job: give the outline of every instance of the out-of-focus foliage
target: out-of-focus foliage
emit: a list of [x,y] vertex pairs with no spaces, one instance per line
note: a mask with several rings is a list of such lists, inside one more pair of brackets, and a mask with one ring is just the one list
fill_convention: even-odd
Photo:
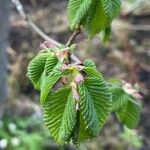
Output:
[[132,130],[128,128],[125,126],[123,126],[123,132],[119,134],[119,137],[125,142],[129,145],[130,145],[135,148],[138,149],[142,148],[143,144],[142,137],[137,134],[136,130]]
[[[137,127],[139,120],[141,108],[141,104],[140,103],[137,99],[138,98],[133,97],[132,95],[127,93],[122,87],[121,82],[118,82],[118,79],[114,85],[114,83],[111,86],[112,98],[113,102],[112,111],[115,112],[119,121],[124,124],[129,128],[131,129]],[[112,81],[113,82],[114,82],[114,80]],[[131,88],[130,90],[132,90]]]
[[6,115],[5,115],[1,121],[0,122],[0,148],[10,150],[14,149],[17,150],[22,150],[26,149],[31,150],[41,150],[44,145],[50,140],[48,137],[47,131],[42,124],[41,118],[32,116],[31,117],[23,118],[12,116],[11,117]]

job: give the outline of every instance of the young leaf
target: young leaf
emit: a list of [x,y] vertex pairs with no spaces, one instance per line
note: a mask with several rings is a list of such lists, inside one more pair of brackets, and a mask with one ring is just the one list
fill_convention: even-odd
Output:
[[46,100],[48,95],[51,90],[51,89],[59,79],[62,75],[62,73],[61,68],[62,64],[61,62],[57,62],[59,63],[54,67],[52,71],[43,81],[41,89],[41,96],[40,94],[41,103],[42,103]]
[[103,126],[106,121],[107,117],[110,112],[111,108],[111,94],[109,90],[109,88],[100,75],[98,79],[98,77],[90,77],[86,78],[84,82],[78,84],[78,89],[80,97],[80,104],[79,121],[78,123],[79,127],[77,131],[78,131],[78,137],[75,143],[79,143],[85,141],[86,139],[90,139],[94,137],[98,134],[100,130]]
[[87,19],[85,26],[85,28],[88,33],[90,37],[92,37],[96,34],[100,32],[102,30],[103,30],[110,25],[111,22],[108,17],[106,13],[105,12],[104,7],[103,9],[102,2],[99,0],[94,0],[89,11]]
[[68,10],[68,15],[70,26],[72,29],[76,28],[79,24],[80,26],[80,24],[85,16],[88,12],[92,3],[93,0],[71,0],[69,1]]
[[44,70],[45,64],[48,57],[50,57],[50,54],[48,53],[40,53],[29,63],[28,68],[27,75],[29,79],[30,79],[34,86],[37,90],[41,90],[40,89],[39,81]]
[[102,6],[104,10],[107,15],[107,17],[108,15],[111,21],[116,17],[117,17],[120,11],[121,6],[120,8],[121,4],[120,0],[101,0]]
[[106,121],[107,117],[109,114],[111,110],[112,103],[112,99],[110,89],[109,87],[103,79],[102,77],[89,77],[87,78],[86,78],[84,82],[84,86],[86,87],[88,94],[91,98],[92,102],[93,100],[94,107],[96,110],[99,121],[99,125],[100,129],[101,129]]
[[112,107],[112,111],[117,111],[117,110],[122,108],[126,103],[127,105],[128,100],[131,99],[130,95],[125,92],[120,86],[116,85],[113,85],[112,83],[110,90],[111,88],[112,95],[112,99],[113,103]]
[[107,27],[106,29],[102,30],[100,34],[101,38],[104,43],[108,41],[111,33],[111,27]]
[[91,37],[92,37],[96,34],[103,30],[104,30],[110,26],[113,19],[117,16],[118,16],[118,15],[120,11],[120,0],[95,0],[95,2],[93,1],[92,5],[87,18],[86,29],[88,32],[90,36]]
[[125,92],[123,88],[121,87],[121,83],[119,81],[113,80],[111,82],[112,84],[110,85],[112,94],[112,98],[113,102],[112,111],[114,111],[116,114],[120,122],[121,122],[127,126],[129,128],[135,128],[137,125],[139,120],[140,110],[141,105],[140,104],[133,96]]
[[78,87],[80,98],[80,110],[82,114],[84,123],[85,123],[86,127],[87,128],[88,128],[92,136],[94,136],[98,135],[99,131],[99,122],[96,110],[94,106],[94,103],[92,98],[85,85],[81,83],[81,84],[78,85]]
[[[118,16],[120,9],[120,0],[70,0],[69,3],[68,10],[69,22],[72,29],[74,29],[77,27],[82,26],[87,32],[90,37],[92,37],[103,30],[104,30],[110,26],[113,19],[117,16]],[[108,33],[110,32],[107,32],[107,36],[108,38]],[[106,35],[105,33],[105,37],[106,39]]]
[[93,77],[104,78],[102,76],[95,68],[91,67],[85,67],[83,70],[88,76]]
[[65,109],[63,115],[63,116],[60,128],[59,140],[63,142],[69,142],[72,136],[72,134],[74,130],[76,124],[77,114],[76,107],[76,103],[74,99],[73,98],[72,91],[68,97]]
[[55,56],[50,56],[52,57],[48,57],[46,61],[45,68],[46,75],[49,75],[54,68],[57,64],[58,62],[58,58]]
[[134,100],[130,99],[125,106],[118,110],[117,113],[118,119],[129,128],[131,129],[136,127],[138,125],[140,114],[140,107],[139,103]]
[[85,121],[84,122],[84,118],[81,112],[79,111],[78,117],[77,124],[73,133],[73,135],[72,139],[74,144],[78,145],[82,142],[83,142],[88,139],[91,139],[93,136],[94,138],[94,136],[90,130],[91,129],[87,128],[87,125]]
[[[45,102],[42,104],[43,112],[44,121],[46,126],[49,130],[52,137],[58,142],[63,141],[62,138],[60,141],[60,133],[63,134],[61,133],[65,132],[64,128],[60,130],[61,125],[62,123],[63,115],[66,113],[71,113],[69,112],[65,112],[65,107],[69,105],[66,105],[68,98],[71,92],[71,88],[70,87],[66,87],[64,88],[57,90],[59,91],[53,92],[49,95],[48,96]],[[69,102],[70,100],[71,100],[70,98]],[[70,106],[70,102],[69,103]]]

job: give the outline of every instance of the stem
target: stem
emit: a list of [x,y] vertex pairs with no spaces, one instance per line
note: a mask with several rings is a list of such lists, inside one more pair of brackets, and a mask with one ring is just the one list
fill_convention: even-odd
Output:
[[68,46],[69,47],[72,43],[78,34],[80,34],[81,31],[80,28],[78,29],[76,29],[71,36],[67,42],[66,46]]
[[40,36],[44,39],[44,40],[49,41],[54,45],[58,45],[61,43],[59,43],[53,39],[51,38],[47,35],[36,25],[30,20],[28,19],[27,21],[31,28]]
[[[53,39],[47,35],[35,24],[30,20],[25,12],[21,3],[19,0],[12,0],[12,1],[15,5],[16,8],[20,15],[28,24],[40,37],[47,41],[48,41],[54,45],[57,46],[61,45],[62,44],[57,41]],[[82,64],[82,62],[76,57],[78,56],[75,56],[72,52],[70,55],[71,60],[72,60],[77,64]],[[78,33],[79,35],[79,30],[76,30],[74,34],[70,37],[70,40],[68,40],[67,45],[70,45],[76,36]]]

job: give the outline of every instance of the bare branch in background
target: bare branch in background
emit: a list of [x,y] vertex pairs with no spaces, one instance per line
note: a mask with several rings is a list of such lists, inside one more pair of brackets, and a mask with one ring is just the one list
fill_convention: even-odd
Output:
[[[45,40],[51,43],[56,46],[57,46],[61,45],[62,44],[57,41],[53,39],[44,33],[36,24],[31,21],[31,20],[27,15],[24,10],[23,6],[19,0],[11,0],[15,5],[16,8],[20,15],[28,24],[37,34]],[[70,56],[70,57],[72,60],[78,64],[82,64],[82,63],[72,52]],[[72,40],[71,41],[72,43]]]

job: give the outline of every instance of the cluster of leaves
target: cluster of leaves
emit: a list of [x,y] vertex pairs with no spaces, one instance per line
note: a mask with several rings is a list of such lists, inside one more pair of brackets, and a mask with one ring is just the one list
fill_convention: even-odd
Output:
[[95,64],[91,60],[87,60],[81,65],[71,63],[69,65],[69,52],[67,47],[62,46],[56,49],[49,49],[45,51],[39,53],[30,63],[28,67],[28,76],[31,81],[36,89],[40,91],[40,96],[41,104],[43,111],[44,120],[45,124],[49,130],[51,135],[57,143],[61,144],[68,143],[71,141],[75,144],[78,144],[86,140],[97,136],[105,123],[106,123],[107,118],[111,112],[115,112],[121,122],[130,128],[132,128],[136,126],[139,120],[140,106],[136,100],[130,95],[125,92],[119,84],[114,84],[106,82],[103,78],[101,74],[97,70]]
[[124,142],[136,149],[142,149],[143,145],[142,137],[138,135],[139,134],[135,131],[137,130],[132,130],[128,128],[125,126],[123,128],[123,132],[119,134],[120,139],[124,140],[122,141]]
[[[82,64],[72,63],[70,59],[70,48],[62,45],[62,46],[51,49],[47,49],[39,53],[30,63],[28,67],[28,76],[36,89],[40,91],[40,98],[45,124],[49,130],[51,135],[57,143],[63,144],[71,141],[75,144],[78,144],[86,140],[97,136],[106,122],[107,118],[111,112],[115,112],[119,121],[124,124],[129,128],[133,128],[136,127],[139,120],[140,108],[139,102],[131,95],[126,93],[123,89],[121,83],[106,82],[99,71],[98,73],[95,64],[91,60],[87,60]],[[120,8],[120,0],[69,0],[68,10],[69,22],[70,26],[73,30],[77,30],[82,27],[88,34],[91,37],[101,32],[103,36],[104,41],[108,39],[111,29],[111,24],[114,18],[119,14]]]
[[[111,109],[111,95],[109,87],[104,80],[102,76],[96,69],[92,61],[86,61],[84,66],[76,65],[64,65],[67,64],[65,57],[66,51],[61,49],[56,52],[52,51],[40,53],[30,62],[28,69],[28,76],[34,85],[36,89],[40,90],[41,94],[40,98],[44,116],[44,120],[46,125],[50,131],[51,134],[58,143],[62,143],[68,142],[72,139],[74,143],[78,143],[84,141],[84,140],[98,135],[100,129],[105,124],[106,118],[109,113]],[[52,89],[56,83],[58,83],[60,77],[63,82],[65,81],[64,85],[60,88],[56,90]],[[83,75],[87,77],[83,78]]]
[[109,37],[111,30],[111,24],[114,18],[118,16],[120,11],[120,0],[70,0],[69,2],[68,9],[68,13],[69,23],[72,30],[77,29],[81,26],[86,31],[90,38],[97,34],[101,32],[102,37],[103,41],[106,41]]

